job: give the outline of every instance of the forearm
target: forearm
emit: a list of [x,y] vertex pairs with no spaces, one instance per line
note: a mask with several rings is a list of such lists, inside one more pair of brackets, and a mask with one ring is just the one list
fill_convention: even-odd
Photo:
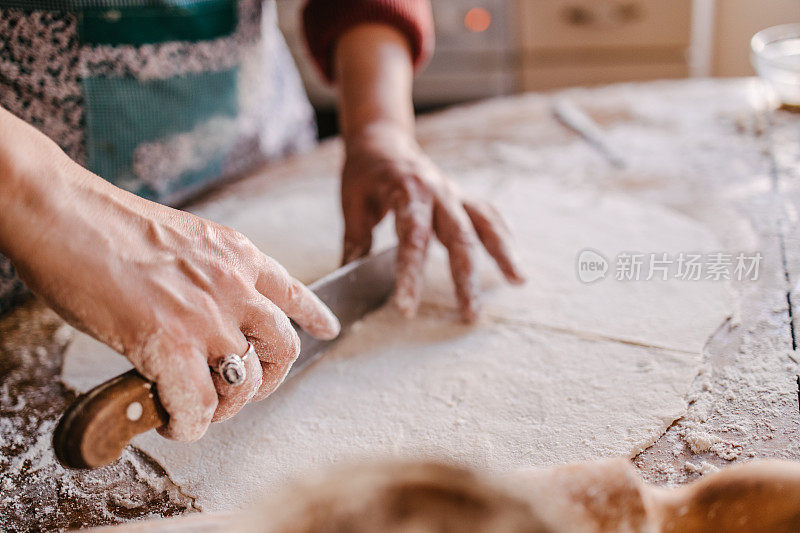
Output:
[[354,27],[343,35],[338,42],[335,50],[335,66],[339,92],[340,123],[345,142],[375,128],[390,128],[413,136],[414,124],[414,115],[412,99],[413,66],[411,53],[407,38],[399,31],[387,25],[377,24],[365,24]]
[[[28,273],[33,265],[40,262],[41,248],[45,246],[66,250],[79,247],[92,237],[81,222],[85,220],[102,232],[102,219],[117,206],[130,205],[140,199],[115,187],[82,167],[67,156],[51,139],[0,107],[0,252],[9,257],[22,274]],[[86,250],[93,249],[88,244]]]
[[72,162],[51,140],[34,128],[0,107],[0,251],[17,261],[53,222],[53,204],[56,198],[63,197],[70,185],[68,167]]

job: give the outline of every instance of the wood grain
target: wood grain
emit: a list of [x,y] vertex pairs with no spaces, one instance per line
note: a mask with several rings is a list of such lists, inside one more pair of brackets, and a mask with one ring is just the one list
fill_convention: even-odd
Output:
[[120,458],[123,450],[135,436],[166,424],[168,420],[167,414],[157,397],[155,385],[141,376],[137,371],[131,370],[96,387],[80,397],[67,409],[55,431],[53,441],[56,455],[65,466],[72,468],[96,468],[110,464]]

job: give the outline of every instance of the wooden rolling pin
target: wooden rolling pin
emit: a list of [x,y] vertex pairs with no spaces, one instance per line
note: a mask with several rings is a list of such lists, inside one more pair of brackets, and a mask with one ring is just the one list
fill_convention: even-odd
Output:
[[[668,489],[646,485],[627,459],[614,459],[519,472],[502,477],[499,482],[469,476],[461,488],[450,481],[437,483],[437,466],[381,465],[342,470],[310,488],[291,490],[250,509],[224,514],[197,514],[175,519],[140,522],[101,529],[110,532],[162,531],[167,532],[224,531],[228,533],[260,532],[283,533],[311,533],[315,529],[307,524],[326,524],[328,532],[371,531],[378,520],[383,531],[400,531],[399,524],[379,521],[396,516],[397,494],[405,493],[403,520],[416,513],[416,524],[431,524],[431,528],[414,529],[422,533],[438,531],[434,526],[443,514],[462,512],[471,518],[484,502],[475,500],[474,495],[499,502],[509,495],[526,501],[532,509],[532,524],[522,529],[507,527],[508,531],[539,531],[582,533],[632,532],[649,533],[797,533],[800,529],[800,463],[785,461],[759,461],[732,466],[682,487]],[[408,471],[431,469],[426,480],[409,478]],[[481,531],[482,524],[476,523],[464,531]],[[447,502],[440,510],[431,499]],[[363,528],[358,525],[358,516],[363,517]]]

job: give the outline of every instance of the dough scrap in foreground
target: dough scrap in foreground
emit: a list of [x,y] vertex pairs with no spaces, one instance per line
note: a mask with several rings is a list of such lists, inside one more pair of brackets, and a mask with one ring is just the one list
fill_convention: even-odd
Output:
[[[427,268],[425,301],[418,318],[406,322],[389,307],[364,318],[320,360],[261,403],[250,405],[230,421],[212,425],[206,436],[192,444],[170,442],[151,432],[133,441],[163,466],[171,478],[206,511],[241,507],[301,471],[344,460],[390,456],[445,457],[502,470],[621,455],[630,457],[648,446],[686,409],[684,397],[698,371],[703,343],[728,314],[728,294],[720,282],[654,281],[622,283],[609,278],[587,286],[576,277],[575,262],[579,250],[590,246],[611,259],[620,251],[667,252],[717,250],[717,243],[703,227],[672,211],[619,196],[594,196],[571,193],[519,179],[495,196],[514,226],[531,281],[522,288],[504,287],[488,262],[483,265],[487,315],[473,328],[456,323],[444,254],[436,247]],[[241,230],[291,271],[311,276],[309,258],[332,269],[339,252],[338,237],[328,221],[336,219],[335,192],[308,196],[301,182],[275,187],[269,200],[255,201],[225,223]],[[80,334],[66,353],[63,377],[67,384],[81,391],[125,369],[124,364],[109,370],[110,349]],[[298,224],[280,205],[301,209],[305,224]]]

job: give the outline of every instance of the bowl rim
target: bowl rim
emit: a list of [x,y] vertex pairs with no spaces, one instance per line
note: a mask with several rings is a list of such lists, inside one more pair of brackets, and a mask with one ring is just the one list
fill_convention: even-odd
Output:
[[764,57],[763,50],[767,44],[781,40],[792,38],[796,38],[800,39],[800,22],[795,22],[767,27],[754,34],[750,41],[751,53],[757,57],[759,61],[762,61],[783,69],[796,70],[797,66],[791,63],[772,58]]

